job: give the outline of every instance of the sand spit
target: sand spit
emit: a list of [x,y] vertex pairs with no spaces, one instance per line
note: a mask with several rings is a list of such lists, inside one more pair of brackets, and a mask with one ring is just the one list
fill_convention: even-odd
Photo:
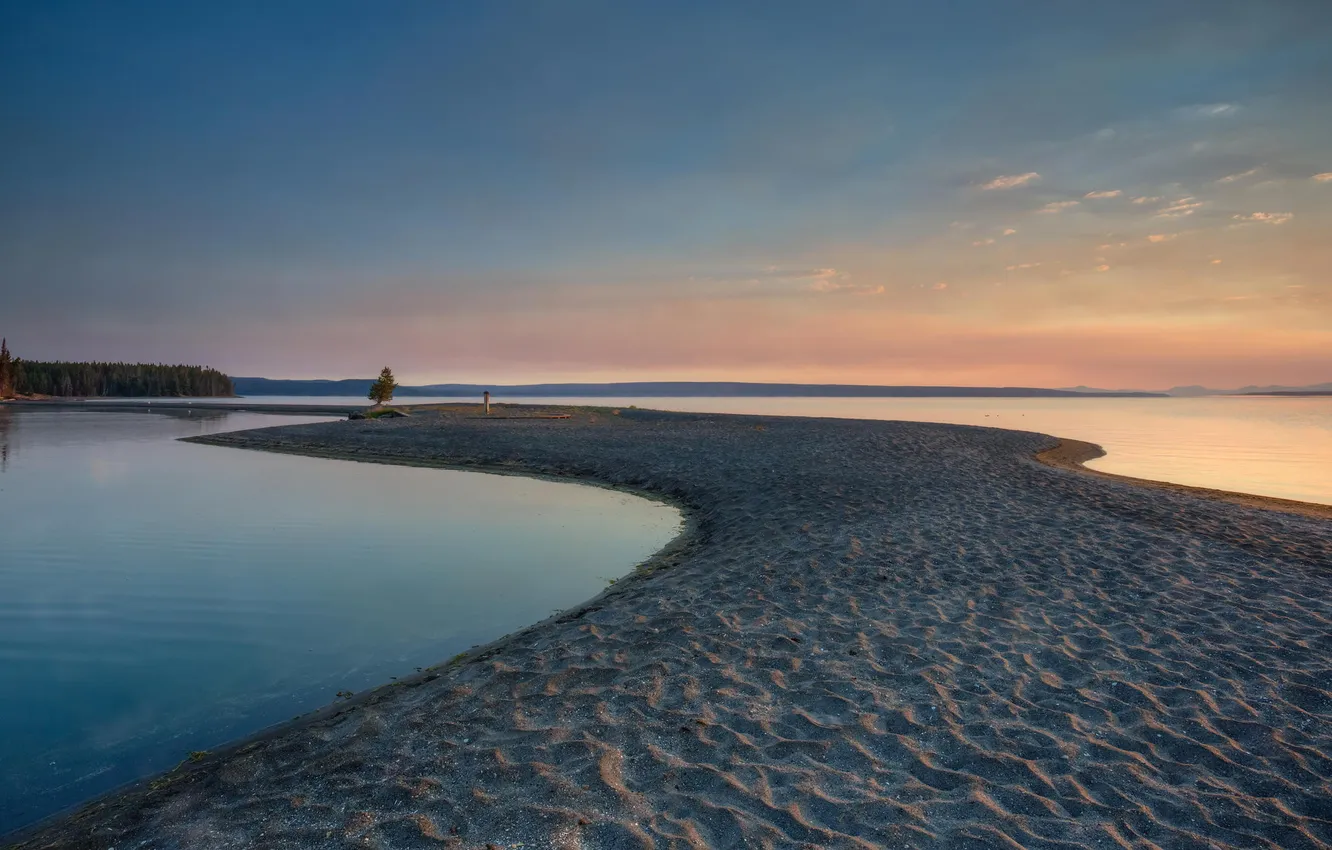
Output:
[[1315,518],[1332,520],[1332,506],[1274,497],[1219,490],[1161,481],[1156,481],[1112,473],[1084,466],[1086,461],[1105,456],[1105,451],[1096,444],[1063,438],[1055,447],[1039,452],[1036,456],[1037,460],[1050,466],[1072,470],[1108,479],[1132,483],[1250,507],[1294,513]]
[[1332,524],[1317,518],[1263,511],[1043,466],[1032,455],[1058,442],[1036,434],[946,425],[625,411],[542,422],[479,422],[456,415],[421,413],[407,419],[299,425],[209,437],[208,443],[307,454],[569,476],[664,495],[687,508],[693,533],[599,598],[451,664],[92,806],[28,835],[23,848],[673,848],[737,847],[1048,848],[1328,848],[1332,835]]

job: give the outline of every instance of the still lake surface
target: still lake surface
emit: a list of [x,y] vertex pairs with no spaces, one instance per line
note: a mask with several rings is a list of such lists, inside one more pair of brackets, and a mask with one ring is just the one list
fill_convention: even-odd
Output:
[[666,505],[602,488],[521,478],[295,457],[176,442],[176,437],[308,421],[322,418],[178,410],[171,412],[53,411],[0,407],[0,834],[136,778],[172,767],[192,751],[208,749],[332,702],[339,691],[358,691],[433,664],[589,598],[666,544],[680,529],[680,513]]
[[[1033,431],[1096,443],[1108,454],[1086,465],[1103,471],[1144,478],[1332,505],[1332,397],[1077,398],[1026,399],[978,398],[728,398],[724,397],[514,398],[513,403],[590,405],[691,411],[943,422]],[[308,403],[366,404],[364,399],[349,397],[254,396],[245,401],[257,403]],[[399,404],[454,403],[471,399],[402,397]]]

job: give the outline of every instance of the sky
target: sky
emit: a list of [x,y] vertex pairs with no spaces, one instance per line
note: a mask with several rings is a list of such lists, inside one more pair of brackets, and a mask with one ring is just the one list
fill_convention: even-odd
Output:
[[910,384],[1142,387],[1332,382],[1332,4],[1325,0],[809,2],[582,2],[139,2],[0,1],[0,330],[19,357],[201,363],[241,376],[367,378],[389,363],[402,383],[588,380],[732,380]]

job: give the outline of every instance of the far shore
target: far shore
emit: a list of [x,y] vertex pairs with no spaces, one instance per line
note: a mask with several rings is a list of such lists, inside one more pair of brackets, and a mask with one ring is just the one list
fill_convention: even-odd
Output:
[[588,481],[671,500],[687,513],[687,534],[596,598],[407,681],[390,684],[25,832],[16,847],[164,846],[210,848],[364,846],[516,847],[705,846],[1009,846],[1324,847],[1332,838],[1325,813],[1332,782],[1316,765],[1332,764],[1332,691],[1326,679],[1332,527],[1323,516],[1226,499],[1080,468],[1098,447],[1026,432],[924,423],[568,408],[569,419],[483,420],[471,410],[432,407],[405,418],[293,425],[189,438],[212,446]]

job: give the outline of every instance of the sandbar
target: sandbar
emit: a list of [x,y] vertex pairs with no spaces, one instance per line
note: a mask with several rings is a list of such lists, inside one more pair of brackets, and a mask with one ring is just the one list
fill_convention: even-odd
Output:
[[577,409],[568,420],[486,421],[445,407],[398,419],[303,424],[194,438],[236,448],[591,481],[674,501],[689,521],[680,539],[595,599],[406,681],[388,685],[86,806],[18,836],[22,848],[622,848],[804,847],[905,848],[1332,848],[1332,523],[1317,515],[1268,510],[1036,461],[1061,441],[1035,433],[924,423]]

